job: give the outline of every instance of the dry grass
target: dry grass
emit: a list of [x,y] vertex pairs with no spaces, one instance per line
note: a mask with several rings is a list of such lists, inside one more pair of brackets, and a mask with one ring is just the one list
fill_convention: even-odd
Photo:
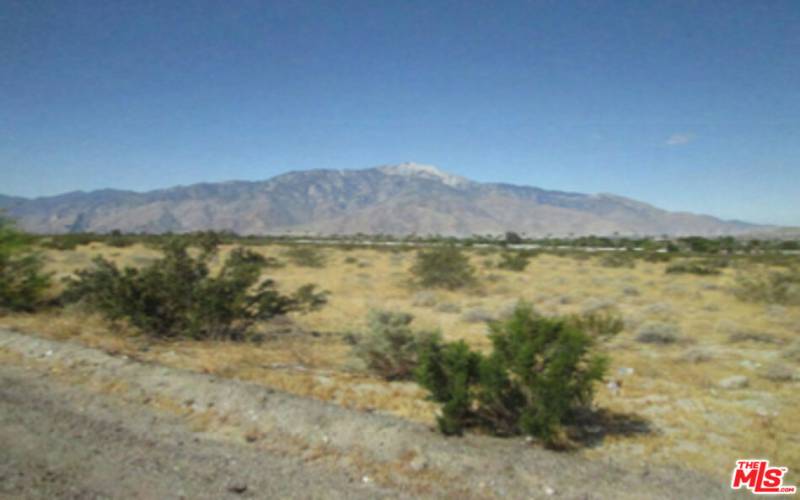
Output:
[[[413,305],[417,291],[407,284],[415,253],[397,253],[360,249],[348,251],[325,249],[327,265],[320,269],[289,266],[265,271],[286,292],[306,283],[314,283],[331,292],[329,305],[310,315],[292,317],[303,330],[321,335],[283,335],[259,345],[203,342],[151,343],[120,325],[111,327],[100,318],[71,312],[0,317],[0,323],[59,339],[72,339],[94,347],[166,365],[261,383],[294,393],[336,402],[349,407],[387,412],[419,422],[433,423],[434,405],[424,400],[424,393],[412,383],[387,382],[355,370],[349,347],[340,334],[363,329],[370,307],[413,312],[417,328],[439,328],[448,339],[462,339],[479,348],[488,346],[485,324],[465,321],[464,313],[478,308],[497,314],[524,298],[542,312],[554,314],[577,312],[609,304],[617,306],[626,319],[626,330],[607,346],[613,363],[608,377],[622,382],[619,392],[598,387],[597,405],[613,411],[636,414],[648,420],[652,433],[607,438],[582,454],[623,461],[688,465],[720,477],[726,477],[736,458],[765,456],[791,470],[800,470],[800,448],[795,437],[800,434],[800,396],[797,382],[775,382],[758,376],[759,370],[784,361],[781,350],[800,335],[800,308],[777,308],[740,302],[725,289],[733,284],[733,270],[724,270],[721,276],[666,275],[662,263],[637,262],[635,269],[603,267],[596,259],[582,260],[546,255],[535,257],[523,273],[484,268],[480,263],[488,257],[471,254],[482,287],[466,292],[436,291],[435,304]],[[48,267],[61,277],[89,264],[92,254],[101,254],[121,264],[142,265],[159,254],[140,245],[119,249],[95,244],[72,251],[48,251]],[[641,344],[635,341],[637,327],[650,320],[676,324],[681,330],[681,341],[670,345]],[[731,324],[741,331],[764,332],[777,342],[730,342]],[[725,390],[716,386],[719,379],[738,374],[749,376],[750,384],[747,389]],[[281,246],[254,247],[254,251],[281,259]],[[699,350],[711,355],[705,362],[686,361],[686,353]],[[457,305],[463,313],[449,314],[437,311],[437,304]],[[633,368],[633,374],[620,374],[619,368]]]

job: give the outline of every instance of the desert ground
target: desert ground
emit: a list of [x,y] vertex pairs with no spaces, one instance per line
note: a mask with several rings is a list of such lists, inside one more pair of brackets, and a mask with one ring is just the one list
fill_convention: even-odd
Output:
[[[310,282],[330,292],[328,304],[318,311],[262,325],[255,340],[241,343],[200,341],[159,342],[144,337],[123,323],[114,324],[76,308],[29,314],[14,313],[0,317],[0,327],[56,341],[67,341],[138,361],[228,379],[236,379],[370,413],[390,415],[417,424],[435,427],[436,406],[425,399],[425,392],[413,382],[389,382],[369,373],[352,353],[352,338],[364,329],[368,311],[375,308],[413,313],[415,328],[440,330],[446,339],[461,339],[478,348],[488,348],[486,321],[507,314],[519,300],[528,301],[542,314],[562,314],[612,308],[624,317],[625,330],[602,346],[612,361],[605,382],[596,388],[595,405],[610,414],[609,421],[595,430],[596,438],[577,449],[563,453],[590,461],[620,464],[629,468],[676,467],[698,472],[727,485],[736,459],[765,457],[790,470],[784,484],[800,483],[800,391],[800,309],[796,307],[743,302],[730,293],[736,274],[752,264],[736,262],[715,276],[664,273],[667,264],[637,260],[634,267],[604,267],[601,256],[537,254],[523,272],[497,269],[498,249],[467,249],[480,284],[465,291],[423,290],[410,282],[415,251],[322,247],[325,263],[321,268],[301,267],[286,258],[286,247],[277,244],[250,247],[253,251],[279,259],[287,265],[263,271],[287,291]],[[138,244],[120,249],[94,243],[71,250],[46,250],[47,267],[58,280],[90,265],[94,255],[101,255],[121,265],[142,266],[160,257],[158,251]],[[640,342],[636,337],[645,329],[667,332],[666,342]],[[224,245],[217,261],[234,248]]]

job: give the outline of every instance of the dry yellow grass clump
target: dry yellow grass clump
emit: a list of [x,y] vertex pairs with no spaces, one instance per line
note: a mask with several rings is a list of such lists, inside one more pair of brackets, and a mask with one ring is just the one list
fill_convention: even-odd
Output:
[[[311,282],[331,292],[328,305],[313,314],[292,316],[297,331],[271,335],[261,344],[185,341],[169,343],[149,342],[123,325],[109,325],[103,319],[73,310],[1,317],[0,324],[60,339],[70,339],[109,351],[181,368],[262,383],[294,393],[332,401],[350,407],[388,412],[405,418],[432,424],[435,408],[413,382],[387,382],[361,371],[353,358],[345,334],[363,330],[368,310],[375,308],[412,312],[417,328],[438,328],[447,339],[463,339],[475,347],[488,346],[483,318],[496,316],[510,309],[520,298],[532,303],[543,314],[562,314],[612,306],[620,310],[626,321],[625,331],[607,345],[612,362],[608,377],[614,387],[598,387],[596,404],[611,411],[639,416],[647,425],[627,435],[608,435],[580,453],[621,461],[675,464],[693,467],[726,478],[737,458],[768,456],[772,462],[800,471],[800,397],[798,382],[780,374],[797,368],[797,360],[784,355],[800,339],[800,308],[741,303],[729,291],[735,271],[727,268],[720,276],[667,275],[663,263],[637,262],[635,269],[602,267],[596,258],[581,260],[544,254],[534,258],[524,272],[504,271],[488,264],[498,259],[495,253],[470,251],[470,259],[478,271],[479,287],[466,291],[421,291],[408,285],[415,253],[325,248],[326,265],[321,268],[297,267],[284,258],[285,246],[271,245],[251,249],[287,263],[286,267],[264,270],[285,292]],[[122,265],[143,265],[158,257],[158,252],[139,245],[121,249],[94,244],[71,251],[47,251],[48,268],[62,278],[89,264],[93,255],[102,255]],[[646,328],[667,328],[675,337],[672,343],[639,343],[635,337]],[[732,376],[747,377],[741,388],[725,388]],[[222,247],[221,260],[232,247]]]

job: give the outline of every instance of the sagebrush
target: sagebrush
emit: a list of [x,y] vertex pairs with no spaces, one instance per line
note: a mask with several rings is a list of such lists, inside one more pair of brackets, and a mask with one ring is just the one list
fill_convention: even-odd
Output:
[[402,380],[412,378],[414,369],[418,366],[419,354],[424,346],[432,342],[438,342],[442,339],[438,331],[412,330],[411,325],[414,317],[408,313],[374,310],[369,312],[367,332],[360,336],[354,348],[356,354],[366,365],[369,370],[388,380]]

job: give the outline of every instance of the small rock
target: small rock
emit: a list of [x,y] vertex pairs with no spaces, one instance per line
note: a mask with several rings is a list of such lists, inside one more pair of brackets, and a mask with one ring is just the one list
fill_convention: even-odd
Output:
[[554,495],[555,494],[555,490],[551,487],[549,486],[545,486],[543,489],[545,495],[550,496]]
[[366,484],[371,482],[372,481],[370,477],[365,475],[365,476],[362,477],[362,482]]
[[749,386],[749,378],[745,376],[741,375],[735,375],[723,379],[718,382],[718,386],[724,389],[740,389],[745,388]]

